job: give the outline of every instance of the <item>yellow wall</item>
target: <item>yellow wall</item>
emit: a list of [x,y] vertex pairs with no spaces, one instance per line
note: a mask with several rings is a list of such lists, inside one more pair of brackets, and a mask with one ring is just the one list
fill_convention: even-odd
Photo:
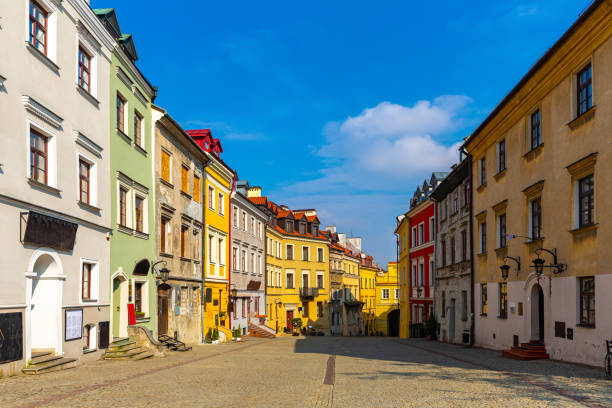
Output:
[[[388,313],[399,308],[399,300],[395,296],[395,291],[398,287],[398,283],[397,262],[388,262],[388,271],[377,273],[376,280],[376,331],[387,335],[387,323]],[[389,298],[384,300],[382,296],[385,289],[388,289],[389,293]]]
[[[267,303],[268,325],[282,334],[283,328],[287,326],[286,311],[293,309],[293,318],[302,318],[303,327],[312,326],[318,330],[329,332],[329,326],[328,305],[330,290],[329,259],[329,249],[327,241],[301,238],[282,234],[268,226],[266,230],[267,244]],[[299,291],[302,286],[302,275],[304,271],[309,271],[309,287],[317,288],[317,272],[322,273],[323,277],[323,288],[319,289],[319,295],[307,300],[308,310],[308,317],[305,317],[303,309],[304,305],[303,299],[299,295]],[[294,278],[293,288],[286,288],[288,270],[293,272]],[[302,260],[302,246],[309,246],[310,256],[308,261]],[[288,260],[286,249],[288,244],[294,245],[293,260]],[[322,263],[317,261],[317,248],[322,248],[324,254]],[[317,302],[322,302],[323,310],[322,316],[317,316]],[[277,252],[278,243],[281,243],[281,252]],[[280,283],[276,276],[280,269]]]
[[399,333],[401,338],[409,338],[410,309],[409,304],[409,278],[410,274],[409,251],[409,219],[404,217],[394,232],[398,235],[399,251],[398,275],[400,291],[400,329]]
[[[212,289],[212,298],[210,302],[206,302],[203,322],[205,334],[217,325],[229,327],[229,320],[228,306],[229,302],[228,283],[228,266],[230,259],[229,227],[230,223],[230,193],[233,176],[230,171],[224,168],[215,160],[213,156],[209,156],[212,160],[205,169],[204,196],[205,209],[204,248],[204,268],[205,290]],[[213,199],[211,203],[209,191],[209,187],[213,188]],[[211,235],[213,243],[211,255]],[[219,193],[223,198],[220,203]]]
[[367,335],[371,335],[375,334],[376,306],[376,274],[378,270],[377,268],[360,265],[359,269],[360,281],[360,295],[359,299],[363,304],[362,312],[364,324],[364,333]]

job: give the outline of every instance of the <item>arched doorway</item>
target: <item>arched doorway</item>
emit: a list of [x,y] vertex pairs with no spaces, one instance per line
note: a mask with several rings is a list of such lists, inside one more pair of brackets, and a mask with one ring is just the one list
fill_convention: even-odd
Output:
[[127,301],[128,297],[128,281],[126,277],[122,272],[113,277],[112,285],[113,291],[112,295],[113,331],[113,337],[127,337],[128,313]]
[[539,284],[535,284],[531,290],[531,340],[534,340],[542,342],[544,341],[544,329],[545,325],[544,316],[544,296],[542,288]]
[[395,337],[399,336],[399,327],[400,315],[400,311],[399,309],[395,309],[388,314],[388,319],[387,317],[388,323],[388,336]]
[[58,257],[46,252],[34,256],[35,261],[32,268],[30,302],[30,339],[31,349],[53,350],[61,354],[61,288],[63,275],[60,262]]

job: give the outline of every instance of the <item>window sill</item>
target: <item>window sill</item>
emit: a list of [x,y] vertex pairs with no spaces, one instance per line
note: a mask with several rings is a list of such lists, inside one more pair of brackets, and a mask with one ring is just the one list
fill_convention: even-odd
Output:
[[570,230],[569,231],[574,237],[589,233],[596,233],[599,224],[598,223],[594,223],[594,224],[589,225]]
[[159,255],[161,257],[170,258],[174,258],[174,255],[168,253],[162,252],[160,252]]
[[480,185],[476,188],[476,191],[480,193],[481,192],[485,189],[487,185],[486,182]]
[[524,154],[523,157],[524,158],[528,160],[531,160],[541,152],[544,145],[544,143],[540,143],[537,147],[533,148]]
[[500,180],[500,179],[504,177],[507,171],[507,168],[505,168],[494,175],[494,180],[495,178],[496,182]]
[[186,262],[191,262],[191,260],[192,259],[181,256],[180,259],[181,261]]
[[117,224],[117,230],[128,235],[132,235],[134,234],[134,230],[128,227],[121,224]]
[[506,316],[497,316],[498,320],[499,319],[507,320],[508,318],[507,314]]
[[60,67],[52,60],[46,55],[35,47],[28,41],[25,41],[26,46],[29,51],[37,58],[51,69],[57,74],[59,75]]
[[576,324],[576,327],[579,327],[589,329],[595,329],[596,327],[595,325],[583,324]]
[[507,254],[508,248],[507,246],[503,246],[505,247],[501,247],[495,248],[495,251],[498,256],[499,256]]
[[136,318],[136,323],[146,323],[150,322],[150,317],[143,317],[139,318]]
[[182,190],[180,191],[181,195],[189,199],[190,201],[192,198],[193,197],[186,192]]
[[582,114],[571,121],[567,123],[567,125],[571,130],[575,130],[577,128],[590,120],[594,117],[596,110],[596,106],[592,106],[591,108]]
[[540,237],[536,238],[528,239],[528,240],[524,242],[524,244],[529,245],[531,245],[543,242],[545,237]]
[[485,257],[487,256],[487,252],[485,251],[483,252],[481,252],[476,255],[479,257]]
[[100,106],[100,102],[89,92],[80,86],[81,85],[75,84],[76,88],[78,92],[96,107]]
[[147,157],[148,155],[147,151],[138,144],[136,142],[134,145],[136,150],[140,153]]
[[115,131],[116,129],[117,134],[123,138],[126,142],[130,144],[132,143],[132,139],[120,129],[116,128]]
[[95,213],[98,214],[101,212],[101,209],[97,207],[82,201],[78,200],[77,201],[78,205],[82,208],[84,209]]
[[172,189],[174,189],[174,185],[170,183],[170,182],[166,180],[161,177],[159,179],[160,183]]
[[149,234],[141,231],[134,230],[134,236],[138,237],[139,238],[148,240],[149,238]]
[[28,178],[28,183],[33,187],[39,189],[57,196],[61,196],[61,190],[58,189],[49,185],[40,182],[32,178]]

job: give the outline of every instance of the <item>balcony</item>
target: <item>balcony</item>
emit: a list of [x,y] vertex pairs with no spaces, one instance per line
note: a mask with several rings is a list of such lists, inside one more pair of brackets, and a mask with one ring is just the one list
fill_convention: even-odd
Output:
[[319,295],[319,288],[303,287],[301,287],[299,293],[301,298],[313,298]]

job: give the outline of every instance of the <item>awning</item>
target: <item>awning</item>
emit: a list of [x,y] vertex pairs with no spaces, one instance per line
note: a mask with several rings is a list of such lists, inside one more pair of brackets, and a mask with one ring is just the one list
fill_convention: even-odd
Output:
[[65,251],[69,251],[73,250],[78,226],[77,224],[59,219],[54,217],[45,215],[32,211],[25,213],[21,215],[27,214],[27,219],[25,231],[22,241],[23,245],[29,245],[52,248],[58,250]]
[[256,281],[252,280],[248,283],[246,291],[258,291],[261,285],[261,281]]

